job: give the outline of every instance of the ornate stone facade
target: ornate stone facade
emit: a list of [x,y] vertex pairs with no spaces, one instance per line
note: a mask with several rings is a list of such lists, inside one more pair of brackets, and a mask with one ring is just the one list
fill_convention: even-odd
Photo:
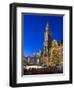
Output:
[[49,26],[47,22],[45,29],[44,36],[44,46],[42,52],[40,49],[39,52],[35,53],[34,52],[32,57],[28,57],[30,56],[24,58],[24,60],[27,66],[28,65],[35,65],[46,66],[50,66],[60,64],[64,63],[63,62],[63,41],[61,41],[57,42],[56,40],[52,40],[52,34]]
[[49,52],[52,45],[52,43],[51,32],[50,32],[48,23],[47,23],[44,34],[44,45],[43,58],[43,64],[44,66],[48,66],[49,64],[49,62],[50,58],[49,60],[50,54]]

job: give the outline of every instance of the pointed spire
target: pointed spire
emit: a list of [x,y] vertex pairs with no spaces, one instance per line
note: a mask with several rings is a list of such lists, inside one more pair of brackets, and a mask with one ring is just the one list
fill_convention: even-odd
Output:
[[49,25],[47,21],[46,28],[46,32],[49,28]]
[[47,21],[46,27],[50,26],[49,25]]

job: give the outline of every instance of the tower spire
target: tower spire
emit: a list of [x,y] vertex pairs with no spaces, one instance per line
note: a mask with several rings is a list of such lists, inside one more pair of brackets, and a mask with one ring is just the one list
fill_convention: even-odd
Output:
[[44,35],[44,46],[43,59],[43,64],[48,66],[49,64],[49,52],[52,44],[51,35],[51,34],[48,22],[46,24]]
[[49,28],[49,25],[47,21],[46,28],[46,32]]

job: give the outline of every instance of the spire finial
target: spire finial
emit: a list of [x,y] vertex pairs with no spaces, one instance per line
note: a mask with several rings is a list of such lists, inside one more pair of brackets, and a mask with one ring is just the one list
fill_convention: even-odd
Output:
[[48,21],[46,25],[46,30],[48,30],[49,26]]
[[48,23],[48,21],[46,26],[48,27],[49,26]]

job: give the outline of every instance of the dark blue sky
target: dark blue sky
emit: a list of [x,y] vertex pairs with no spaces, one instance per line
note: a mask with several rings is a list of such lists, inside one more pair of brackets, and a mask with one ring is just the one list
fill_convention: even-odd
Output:
[[24,13],[23,18],[23,55],[26,56],[32,56],[33,52],[38,52],[41,48],[42,50],[44,46],[43,45],[44,40],[44,36],[45,28],[48,21],[50,31],[52,32],[52,37],[53,41],[54,39],[58,41],[63,40],[63,16],[57,16],[49,15],[51,16],[42,15],[28,14],[25,15]]

